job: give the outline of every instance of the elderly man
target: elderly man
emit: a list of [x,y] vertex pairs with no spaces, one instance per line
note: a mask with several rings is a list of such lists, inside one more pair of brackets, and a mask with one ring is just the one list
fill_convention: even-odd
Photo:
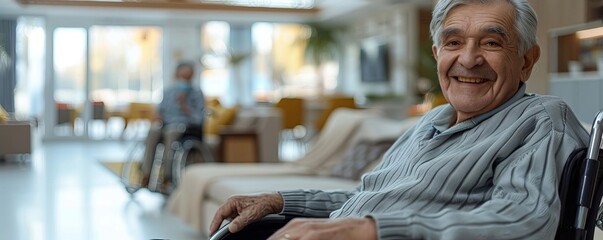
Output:
[[427,113],[415,126],[400,137],[384,156],[382,162],[371,172],[363,176],[361,183],[355,191],[339,191],[299,190],[249,196],[233,196],[218,210],[212,222],[210,231],[214,233],[224,219],[234,218],[229,230],[238,231],[248,223],[271,213],[278,213],[314,217],[329,217],[331,219],[297,218],[275,233],[270,239],[535,239],[553,239],[559,221],[560,203],[557,188],[565,161],[574,149],[586,146],[588,136],[566,104],[558,98],[525,93],[525,84],[540,53],[540,49],[535,39],[537,21],[535,13],[526,0],[440,0],[435,7],[430,28],[434,42],[433,53],[438,63],[438,76],[444,95],[450,104],[439,107]]
[[183,62],[176,67],[174,82],[170,86],[165,89],[163,100],[158,106],[157,118],[158,122],[152,125],[147,136],[145,144],[144,163],[140,166],[143,173],[142,186],[145,187],[148,185],[157,145],[163,137],[163,142],[166,147],[163,156],[162,167],[164,168],[163,173],[162,191],[169,192],[172,178],[172,151],[171,147],[172,143],[180,138],[187,131],[198,131],[200,136],[202,136],[202,127],[205,109],[204,96],[201,90],[192,86],[192,82],[195,68],[193,63]]

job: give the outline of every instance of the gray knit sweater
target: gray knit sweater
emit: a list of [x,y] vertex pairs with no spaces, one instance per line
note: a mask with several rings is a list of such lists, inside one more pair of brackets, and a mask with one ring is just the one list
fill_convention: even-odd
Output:
[[553,239],[559,222],[560,202],[558,195],[558,183],[565,161],[573,150],[587,145],[588,135],[566,104],[556,97],[525,94],[524,85],[513,98],[494,110],[448,127],[454,109],[449,105],[441,106],[428,113],[411,129],[406,132],[385,154],[381,163],[371,172],[364,175],[356,191],[329,191],[307,190],[281,191],[284,201],[283,214],[338,218],[371,216],[376,221],[379,239]]

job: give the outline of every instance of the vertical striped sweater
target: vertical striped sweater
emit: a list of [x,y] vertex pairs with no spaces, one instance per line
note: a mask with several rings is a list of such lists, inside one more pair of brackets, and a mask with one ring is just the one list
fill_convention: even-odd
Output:
[[438,107],[422,117],[414,127],[401,136],[385,154],[381,163],[372,171],[364,175],[358,189],[351,191],[292,190],[280,192],[284,200],[283,214],[338,218],[345,217],[372,217],[377,224],[378,239],[553,239],[559,219],[560,205],[558,194],[558,185],[564,164],[572,151],[587,145],[588,134],[565,103],[556,97],[525,94],[525,85],[508,101],[494,110],[448,127],[455,110],[449,105]]

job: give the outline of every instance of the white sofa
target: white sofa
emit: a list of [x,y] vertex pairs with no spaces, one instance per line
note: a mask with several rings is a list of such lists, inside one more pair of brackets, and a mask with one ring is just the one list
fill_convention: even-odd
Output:
[[[229,196],[237,194],[246,194],[291,189],[354,189],[358,183],[358,177],[345,176],[348,170],[354,168],[355,161],[354,156],[360,144],[386,142],[390,144],[412,126],[416,119],[410,119],[401,121],[384,118],[382,113],[372,110],[337,109],[329,120],[315,142],[305,156],[294,162],[243,164],[200,164],[188,167],[184,174],[180,185],[172,194],[168,200],[167,209],[199,232],[206,233],[213,215],[219,206],[223,204]],[[380,154],[376,161],[365,162],[362,168],[354,171],[365,171],[372,168],[380,158]]]

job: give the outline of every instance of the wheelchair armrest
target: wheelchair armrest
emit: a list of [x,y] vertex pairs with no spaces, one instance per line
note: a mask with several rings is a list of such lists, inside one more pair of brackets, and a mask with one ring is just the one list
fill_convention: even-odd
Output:
[[228,229],[230,222],[222,226],[217,232],[210,236],[209,240],[228,240],[251,239],[266,239],[275,232],[282,227],[288,223],[292,219],[296,216],[279,215],[273,214],[274,215],[269,215],[258,221],[254,222],[250,224],[240,231],[236,233],[231,233]]
[[598,210],[596,221],[596,226],[600,229],[598,230],[603,230],[603,208],[601,205]]
[[208,240],[221,240],[225,238],[229,235],[231,234],[228,228],[230,224],[230,222],[223,226],[217,231],[212,235],[210,237]]

